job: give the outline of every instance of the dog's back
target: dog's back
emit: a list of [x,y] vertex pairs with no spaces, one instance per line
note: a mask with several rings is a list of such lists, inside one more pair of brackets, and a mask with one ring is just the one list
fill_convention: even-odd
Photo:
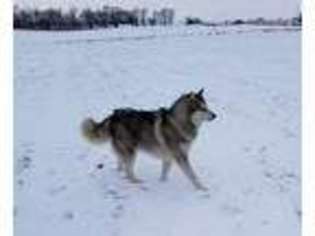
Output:
[[114,112],[103,121],[99,123],[90,118],[86,119],[82,124],[82,132],[84,136],[90,141],[94,143],[100,143],[108,140],[109,137],[113,142],[117,141],[127,143],[127,145],[137,146],[141,146],[145,149],[149,149],[153,146],[156,145],[156,141],[154,131],[154,126],[157,119],[159,117],[160,111],[148,111],[138,110],[130,108],[123,109],[114,110]]
[[127,108],[128,109],[123,109],[115,110],[111,118],[111,122],[109,131],[113,141],[118,140],[133,148],[141,148],[149,151],[158,145],[154,131],[156,122],[159,118],[160,112],[156,110],[152,111],[146,111]]

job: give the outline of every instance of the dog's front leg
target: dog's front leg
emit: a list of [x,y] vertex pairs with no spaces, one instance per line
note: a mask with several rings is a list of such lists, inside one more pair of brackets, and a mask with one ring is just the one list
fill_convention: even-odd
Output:
[[162,161],[162,167],[160,179],[161,182],[165,182],[168,178],[169,173],[171,168],[171,161]]
[[183,172],[189,179],[195,187],[196,189],[201,190],[207,190],[207,188],[202,185],[195,173],[190,163],[187,155],[183,153],[178,153],[176,156],[176,160],[179,166]]

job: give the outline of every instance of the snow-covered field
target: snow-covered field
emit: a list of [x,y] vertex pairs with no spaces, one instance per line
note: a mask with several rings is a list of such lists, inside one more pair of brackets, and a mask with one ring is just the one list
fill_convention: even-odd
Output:
[[[74,32],[15,32],[14,72],[15,148],[15,208],[15,236],[100,236],[178,236],[204,235],[223,236],[300,236],[301,219],[300,190],[300,32],[293,30],[270,30],[238,28],[215,29],[192,27],[155,28],[123,28],[115,30],[106,30]],[[217,120],[203,125],[191,152],[192,163],[204,184],[209,188],[209,193],[197,192],[179,170],[174,168],[169,182],[159,183],[160,163],[145,154],[139,153],[136,172],[145,182],[140,186],[129,184],[115,169],[117,164],[108,144],[103,147],[93,147],[80,137],[79,123],[89,115],[100,120],[115,108],[129,106],[146,109],[169,106],[181,93],[202,88],[206,89],[205,95],[210,106],[219,115]],[[100,163],[105,164],[102,170],[95,167]]]

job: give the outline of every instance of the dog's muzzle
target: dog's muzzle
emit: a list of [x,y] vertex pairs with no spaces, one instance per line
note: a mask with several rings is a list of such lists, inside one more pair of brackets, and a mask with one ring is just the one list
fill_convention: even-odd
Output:
[[214,120],[217,116],[216,114],[211,111],[208,111],[207,114],[207,120],[210,121]]

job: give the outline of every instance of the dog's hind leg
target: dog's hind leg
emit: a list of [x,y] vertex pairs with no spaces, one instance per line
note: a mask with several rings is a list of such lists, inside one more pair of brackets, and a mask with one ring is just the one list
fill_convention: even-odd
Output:
[[171,163],[172,165],[171,161],[164,161],[166,160],[162,161],[162,168],[161,172],[160,181],[163,182],[167,181],[171,167]]
[[124,164],[122,159],[118,154],[117,161],[117,171],[120,172],[124,170]]
[[118,156],[118,168],[124,170],[126,174],[127,179],[134,183],[135,183],[143,182],[135,176],[134,171],[135,160],[136,158],[135,152],[135,148],[132,147],[127,145],[120,141],[115,141],[114,140],[113,145],[115,151]]
[[125,167],[126,175],[129,180],[134,183],[140,183],[143,181],[141,180],[135,176],[134,172],[135,160],[136,159],[135,155],[132,155],[125,159],[125,163],[124,161]]

